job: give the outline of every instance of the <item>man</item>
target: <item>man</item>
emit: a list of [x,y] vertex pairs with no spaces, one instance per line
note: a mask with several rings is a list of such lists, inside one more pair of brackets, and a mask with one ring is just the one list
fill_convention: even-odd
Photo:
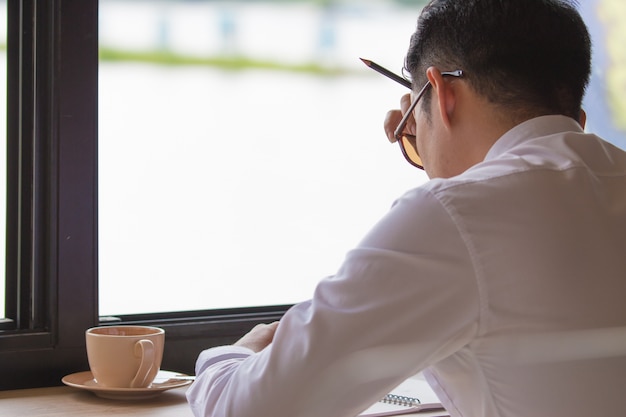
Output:
[[408,377],[422,370],[453,417],[569,417],[620,414],[626,406],[626,153],[585,132],[581,103],[590,73],[590,41],[585,25],[572,5],[558,0],[433,0],[423,9],[406,58],[406,68],[412,76],[413,94],[403,98],[402,111],[390,111],[384,125],[390,140],[398,140],[410,163],[424,168],[432,181],[405,194],[351,253],[336,275],[320,282],[312,299],[289,310],[279,323],[258,326],[236,344],[203,351],[197,362],[197,379],[187,394],[196,416],[267,417],[347,417],[356,415]]

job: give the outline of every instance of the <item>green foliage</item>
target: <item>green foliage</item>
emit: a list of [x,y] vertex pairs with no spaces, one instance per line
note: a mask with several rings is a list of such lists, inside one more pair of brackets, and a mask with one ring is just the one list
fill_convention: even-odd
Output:
[[200,57],[182,55],[163,50],[143,51],[125,51],[111,48],[101,47],[99,52],[101,61],[118,62],[136,62],[175,66],[203,66],[220,68],[230,70],[238,70],[257,69],[294,72],[322,75],[339,75],[349,72],[345,69],[328,67],[313,63],[292,64],[270,61],[259,60],[241,56],[222,56]]

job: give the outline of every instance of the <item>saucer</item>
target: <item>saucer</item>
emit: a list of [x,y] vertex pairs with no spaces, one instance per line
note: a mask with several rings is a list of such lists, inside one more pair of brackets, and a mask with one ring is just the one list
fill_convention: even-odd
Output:
[[90,371],[85,371],[68,375],[62,378],[62,382],[69,386],[93,392],[97,396],[102,398],[120,400],[139,400],[153,398],[165,391],[175,388],[183,387],[192,383],[194,378],[188,375],[176,372],[168,371],[159,371],[154,381],[149,387],[141,388],[115,388],[99,386]]

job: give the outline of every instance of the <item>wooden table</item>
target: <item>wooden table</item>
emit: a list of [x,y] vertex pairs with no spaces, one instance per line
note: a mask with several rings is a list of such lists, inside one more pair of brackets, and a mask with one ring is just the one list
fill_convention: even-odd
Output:
[[[7,391],[0,391],[0,417],[106,417],[110,416],[121,417],[194,417],[184,395],[189,386],[169,390],[152,399],[140,400],[114,400],[100,398],[90,392],[66,386],[17,390]],[[445,411],[408,414],[405,417],[447,417]]]
[[134,417],[143,416],[158,417],[163,416],[194,417],[186,400],[185,393],[188,387],[177,388],[164,392],[155,398],[144,400],[128,400],[124,401],[105,399],[100,398],[89,392],[70,387],[63,386],[59,387],[41,388],[7,391],[0,391],[0,417],[71,417],[112,416],[121,417],[130,416]]

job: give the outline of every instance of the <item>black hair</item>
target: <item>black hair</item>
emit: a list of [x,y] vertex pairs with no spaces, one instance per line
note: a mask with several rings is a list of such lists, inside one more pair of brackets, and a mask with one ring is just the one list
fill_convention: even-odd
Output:
[[[405,67],[418,87],[426,83],[425,70],[430,66],[435,66],[444,71],[461,69],[472,88],[490,101],[524,117],[531,117],[546,114],[563,114],[578,120],[582,101],[589,79],[591,67],[591,40],[586,26],[576,8],[576,4],[565,0],[431,0],[422,11],[405,60]],[[424,96],[426,104],[430,97]]]

